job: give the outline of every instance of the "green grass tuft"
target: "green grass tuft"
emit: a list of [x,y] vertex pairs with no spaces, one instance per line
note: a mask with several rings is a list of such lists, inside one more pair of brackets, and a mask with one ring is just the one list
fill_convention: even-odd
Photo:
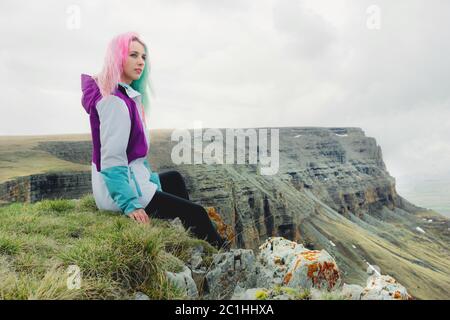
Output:
[[59,213],[63,213],[74,209],[76,205],[75,205],[74,201],[65,199],[57,199],[55,200],[44,200],[36,204],[35,207],[37,210],[46,212],[50,211],[54,211]]

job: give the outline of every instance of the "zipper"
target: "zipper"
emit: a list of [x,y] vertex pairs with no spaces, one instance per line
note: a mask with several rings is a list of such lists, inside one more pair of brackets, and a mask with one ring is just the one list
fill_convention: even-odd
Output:
[[142,193],[136,178],[133,171],[130,166],[130,171],[131,177],[133,180],[135,184],[137,192],[138,192],[139,197],[143,196],[142,195]]

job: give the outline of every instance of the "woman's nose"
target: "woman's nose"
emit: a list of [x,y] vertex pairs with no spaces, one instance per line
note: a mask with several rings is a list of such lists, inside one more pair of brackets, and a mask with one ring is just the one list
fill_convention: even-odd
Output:
[[140,58],[138,62],[139,66],[143,66],[145,64],[145,60],[141,58]]

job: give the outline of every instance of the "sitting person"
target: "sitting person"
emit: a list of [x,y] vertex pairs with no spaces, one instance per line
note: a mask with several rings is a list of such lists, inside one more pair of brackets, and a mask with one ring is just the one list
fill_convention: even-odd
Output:
[[153,172],[147,159],[150,142],[146,124],[145,109],[148,109],[148,75],[149,69],[147,60],[148,48],[136,33],[125,33],[114,38],[109,45],[103,69],[97,76],[81,75],[82,91],[82,104],[90,118],[93,148],[92,155],[92,188],[95,201],[98,209],[118,211],[140,223],[148,223],[150,218],[172,219],[177,217],[198,237],[206,240],[218,248],[229,247],[230,243],[219,235],[204,208],[190,201],[183,177],[176,170],[159,174]]

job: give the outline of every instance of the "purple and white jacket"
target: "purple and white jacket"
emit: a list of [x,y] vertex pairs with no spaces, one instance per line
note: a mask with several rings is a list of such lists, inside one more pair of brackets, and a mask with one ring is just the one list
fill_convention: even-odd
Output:
[[82,97],[82,105],[89,115],[93,145],[92,156],[92,165],[91,169],[93,194],[97,207],[102,210],[120,211],[126,215],[139,208],[145,208],[151,200],[157,190],[162,190],[158,174],[152,171],[147,159],[150,141],[149,133],[146,129],[144,116],[142,110],[141,97],[140,93],[124,83],[119,83],[118,87],[110,96],[102,97],[98,85],[91,76],[82,73],[81,77]]

